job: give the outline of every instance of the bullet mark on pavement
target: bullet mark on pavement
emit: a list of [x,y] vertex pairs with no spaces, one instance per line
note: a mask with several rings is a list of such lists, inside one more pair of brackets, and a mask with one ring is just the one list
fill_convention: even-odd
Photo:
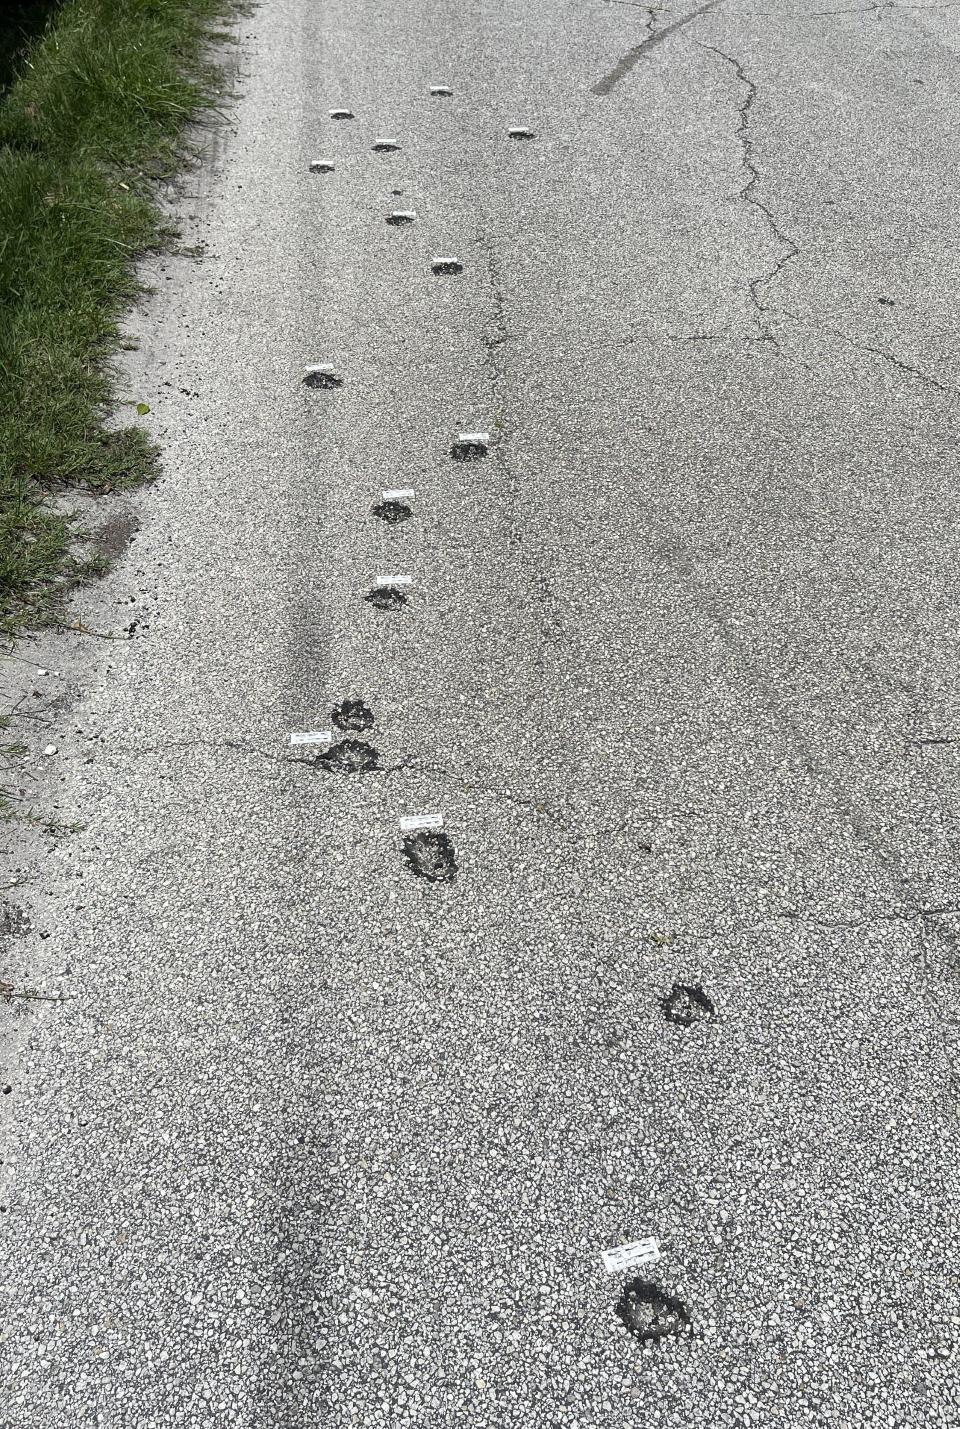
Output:
[[484,432],[476,433],[460,433],[451,447],[450,453],[454,460],[466,462],[481,459],[488,454],[490,435]]
[[373,587],[363,598],[380,611],[397,611],[407,604],[408,597],[404,590],[392,585]]
[[432,264],[432,272],[437,275],[453,275],[463,273],[463,265],[458,259],[454,258],[437,257]]
[[372,509],[375,516],[379,519],[389,524],[398,524],[410,518],[413,513],[411,507],[405,502],[393,499],[378,502]]
[[306,386],[315,389],[327,389],[338,388],[343,385],[343,380],[331,364],[318,364],[305,368],[304,381]]
[[660,1000],[666,1020],[686,1028],[698,1022],[713,1022],[716,1018],[716,1010],[713,1002],[700,986],[675,983],[670,993]]
[[374,747],[362,741],[354,739],[345,739],[338,742],[316,757],[315,766],[331,773],[350,774],[370,772],[379,768],[379,753]]
[[410,869],[419,878],[432,882],[453,882],[458,871],[453,845],[446,833],[427,830],[406,836],[403,841],[403,854]]
[[652,1283],[637,1278],[627,1283],[615,1308],[615,1312],[627,1330],[643,1343],[655,1343],[669,1336],[678,1336],[692,1331],[690,1315],[680,1300],[668,1294]]
[[416,211],[412,210],[394,210],[387,216],[386,221],[388,225],[395,226],[403,226],[411,224],[415,221],[417,216]]
[[332,710],[331,719],[334,725],[342,731],[362,732],[371,728],[374,723],[374,714],[362,699],[343,701]]

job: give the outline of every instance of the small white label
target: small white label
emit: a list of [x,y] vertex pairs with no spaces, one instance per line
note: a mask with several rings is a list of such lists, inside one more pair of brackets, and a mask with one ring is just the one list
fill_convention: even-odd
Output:
[[394,210],[391,214],[391,219],[395,222],[414,222],[417,216],[416,211],[412,210]]
[[332,172],[335,168],[333,161],[325,159],[313,159],[310,164],[310,172]]
[[375,582],[375,588],[390,587],[402,587],[411,586],[413,582],[412,576],[401,574],[393,574],[391,575],[378,575]]
[[320,744],[328,744],[332,742],[332,734],[330,730],[322,731],[291,732],[289,738],[290,746]]
[[451,96],[453,92],[451,87],[446,85],[434,85],[430,87],[430,94],[433,96]]
[[381,499],[384,501],[397,501],[413,499],[416,492],[412,489],[386,489],[381,492]]
[[443,825],[443,814],[418,814],[399,818],[399,824],[401,832],[412,832],[422,830],[440,830]]
[[475,433],[460,433],[457,439],[460,444],[464,445],[481,446],[486,447],[489,443],[490,438],[489,433],[483,432],[477,432]]
[[508,128],[508,136],[515,138],[526,138],[533,137],[533,131],[527,127],[521,126],[516,126]]
[[333,364],[326,363],[310,365],[306,367],[305,372],[306,376],[336,376],[336,370]]
[[329,111],[330,119],[351,119],[355,117],[351,110],[344,108],[336,108]]
[[659,1242],[653,1237],[602,1251],[602,1259],[607,1273],[618,1273],[628,1268],[656,1262],[660,1257]]

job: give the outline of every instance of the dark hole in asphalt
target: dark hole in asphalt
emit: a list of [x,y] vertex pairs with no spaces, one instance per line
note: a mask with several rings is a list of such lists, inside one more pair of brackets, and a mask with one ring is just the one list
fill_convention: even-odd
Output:
[[363,701],[359,700],[345,700],[331,711],[331,719],[334,725],[341,730],[348,731],[366,731],[374,725],[374,714]]
[[407,596],[401,589],[391,586],[374,587],[363,598],[373,605],[375,609],[382,611],[397,611],[407,604]]
[[348,109],[339,109],[331,111],[330,118],[336,121],[351,120],[355,117],[353,112]]
[[378,751],[370,745],[356,739],[345,739],[333,745],[318,756],[315,762],[316,766],[329,772],[347,774],[362,773],[374,770],[378,767]]
[[401,226],[410,224],[414,221],[412,214],[405,212],[387,214],[386,220],[387,224],[393,226]]
[[478,461],[486,457],[489,449],[485,445],[478,443],[457,441],[451,447],[450,454],[454,460],[462,462]]
[[689,1313],[681,1301],[663,1291],[655,1285],[638,1278],[627,1282],[615,1307],[615,1313],[630,1333],[642,1342],[655,1343],[669,1336],[678,1336],[692,1329]]
[[700,986],[675,983],[669,994],[661,999],[661,1005],[666,1019],[678,1025],[687,1027],[699,1022],[707,1022],[715,1020],[716,1010],[712,1001]]
[[448,275],[459,274],[463,272],[463,266],[460,261],[452,260],[441,260],[435,261],[432,265],[432,272],[437,275]]
[[452,882],[458,871],[453,847],[446,833],[430,831],[422,831],[403,838],[403,853],[409,867],[415,875],[426,880]]
[[410,506],[400,500],[387,500],[379,503],[373,507],[373,513],[377,518],[390,524],[397,524],[410,518],[413,514]]
[[305,385],[314,389],[327,389],[338,388],[343,385],[343,379],[333,373],[314,371],[308,371],[304,378]]
[[895,305],[894,300],[888,297],[882,296],[878,298],[878,302],[883,305],[890,306]]
[[373,144],[372,148],[373,152],[385,153],[398,151],[400,147],[399,143],[391,141],[378,141]]

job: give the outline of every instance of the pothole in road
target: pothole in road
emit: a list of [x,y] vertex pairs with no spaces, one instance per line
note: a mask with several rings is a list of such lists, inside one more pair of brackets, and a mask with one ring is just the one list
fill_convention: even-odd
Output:
[[432,272],[436,275],[454,275],[463,273],[463,265],[459,260],[452,258],[437,258],[432,264]]
[[660,1000],[666,1020],[686,1028],[697,1023],[710,1022],[716,1020],[716,1011],[714,1003],[699,985],[692,985],[675,983],[669,994]]
[[453,882],[458,871],[453,846],[448,836],[443,832],[423,831],[403,838],[403,853],[409,867],[416,876],[431,882]]
[[365,704],[362,700],[345,700],[331,710],[331,720],[336,727],[343,731],[366,731],[374,725],[374,714]]
[[366,601],[373,605],[375,609],[386,612],[399,610],[407,604],[407,596],[403,590],[393,586],[380,586],[372,589],[363,597]]
[[390,153],[398,151],[400,147],[399,141],[381,140],[376,142],[372,146],[372,151],[379,153]]
[[356,739],[344,739],[333,745],[318,756],[315,762],[316,766],[329,772],[347,774],[364,773],[378,768],[379,752],[370,745]]
[[379,519],[389,524],[398,524],[410,518],[413,514],[411,507],[401,500],[385,500],[373,506],[373,514]]
[[627,1282],[615,1307],[615,1313],[629,1332],[643,1343],[655,1343],[669,1336],[679,1336],[692,1330],[691,1318],[686,1308],[680,1300],[668,1294],[652,1283],[638,1278]]

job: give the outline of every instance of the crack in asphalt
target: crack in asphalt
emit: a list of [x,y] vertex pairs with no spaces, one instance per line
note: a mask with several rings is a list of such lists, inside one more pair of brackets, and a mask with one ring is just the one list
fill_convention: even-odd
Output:
[[790,310],[770,308],[770,311],[776,312],[781,316],[802,324],[809,324],[845,342],[856,349],[881,359],[905,374],[915,378],[943,395],[954,397],[960,396],[960,389],[942,382],[937,378],[888,351],[854,337],[840,329],[824,324],[817,323]]
[[652,30],[657,7],[647,7],[646,36],[642,41],[624,54],[611,71],[591,88],[590,93],[599,97],[607,97],[614,88],[635,66],[646,52],[695,19],[715,8],[720,0],[709,1],[657,31]]
[[782,357],[779,343],[766,320],[768,315],[779,311],[763,300],[762,289],[777,279],[786,265],[799,255],[800,249],[781,227],[769,206],[759,197],[756,191],[761,179],[751,132],[751,113],[758,94],[758,87],[745,72],[738,60],[717,47],[697,41],[698,46],[718,56],[734,70],[737,81],[745,87],[746,95],[738,107],[739,119],[736,134],[742,153],[742,167],[747,178],[738,195],[738,201],[757,210],[781,252],[773,266],[748,280],[748,289],[755,312],[757,328],[762,340],[772,344]]

